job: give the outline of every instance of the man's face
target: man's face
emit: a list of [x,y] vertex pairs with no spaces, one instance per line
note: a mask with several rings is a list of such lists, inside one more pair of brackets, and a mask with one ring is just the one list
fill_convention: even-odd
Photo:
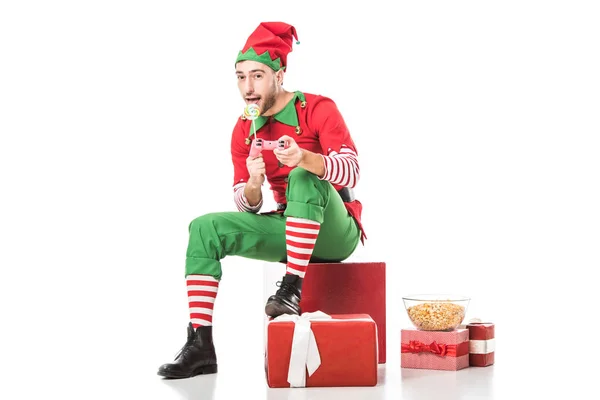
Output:
[[236,63],[236,72],[238,83],[238,87],[243,98],[247,104],[256,104],[259,106],[261,115],[269,115],[268,111],[274,105],[279,88],[279,81],[281,72],[276,72],[264,64],[251,60],[247,60]]

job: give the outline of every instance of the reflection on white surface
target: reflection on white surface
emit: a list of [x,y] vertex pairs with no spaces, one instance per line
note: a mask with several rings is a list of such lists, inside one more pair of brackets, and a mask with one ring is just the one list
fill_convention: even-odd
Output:
[[[161,393],[163,395],[150,398],[169,398],[185,400],[204,399],[208,400],[228,398],[245,394],[258,398],[265,398],[269,400],[330,400],[336,398],[348,400],[371,399],[375,400],[392,399],[421,399],[426,400],[439,398],[450,399],[495,399],[493,383],[494,379],[494,366],[482,368],[468,368],[458,371],[446,371],[411,369],[404,369],[394,366],[389,367],[383,364],[378,367],[378,384],[373,387],[337,387],[333,388],[323,387],[297,388],[269,388],[265,379],[257,379],[257,374],[250,374],[254,380],[238,373],[244,369],[242,365],[216,374],[180,380],[157,379],[160,384],[170,388],[171,396],[164,396],[166,392],[156,391],[154,395]],[[511,389],[511,396],[516,393]]]
[[423,399],[431,399],[443,395],[445,399],[458,399],[471,398],[492,399],[493,395],[492,391],[493,375],[494,365],[482,368],[467,368],[456,371],[434,370],[415,369],[401,368],[401,392],[403,398],[412,399],[422,398]]
[[287,388],[267,388],[267,400],[330,400],[339,398],[345,400],[372,399],[377,400],[385,398],[385,365],[379,365],[378,372],[378,385],[371,387],[340,387],[336,388],[322,387],[298,388],[289,389]]
[[217,374],[213,374],[195,377],[187,379],[162,379],[162,383],[172,389],[179,396],[178,398],[186,400],[199,399],[199,398],[208,400],[212,400],[214,398],[215,390],[218,378],[218,372]]

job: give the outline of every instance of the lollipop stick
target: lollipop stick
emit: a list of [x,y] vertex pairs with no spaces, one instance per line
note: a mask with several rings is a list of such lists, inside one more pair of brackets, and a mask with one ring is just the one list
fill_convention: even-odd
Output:
[[246,117],[252,121],[252,129],[255,141],[257,135],[256,133],[255,120],[259,117],[260,113],[259,106],[255,104],[251,104],[247,106],[246,106],[244,110],[244,114]]

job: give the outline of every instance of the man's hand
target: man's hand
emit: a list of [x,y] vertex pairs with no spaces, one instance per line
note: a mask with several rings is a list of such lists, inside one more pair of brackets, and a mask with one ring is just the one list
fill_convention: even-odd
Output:
[[281,137],[280,136],[279,140],[285,140],[289,147],[283,150],[278,149],[274,149],[273,151],[277,159],[283,164],[289,167],[295,167],[302,162],[304,156],[304,152],[298,145],[292,137],[285,135]]
[[250,176],[248,184],[260,187],[264,183],[265,179],[266,169],[264,161],[262,155],[259,155],[257,158],[248,157],[246,161],[247,168]]

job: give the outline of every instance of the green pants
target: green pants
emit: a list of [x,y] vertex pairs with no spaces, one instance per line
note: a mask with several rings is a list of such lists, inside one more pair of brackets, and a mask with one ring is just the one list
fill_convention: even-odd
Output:
[[221,260],[228,255],[273,262],[285,262],[287,258],[285,225],[287,216],[308,219],[321,223],[320,231],[312,254],[311,262],[342,261],[350,256],[356,248],[360,237],[360,233],[357,223],[348,213],[340,196],[331,184],[302,168],[297,167],[290,172],[286,191],[287,207],[284,213],[274,213],[258,214],[247,212],[219,212],[206,214],[195,219],[189,224],[189,241],[186,256],[186,276],[192,274],[210,275],[220,280],[222,275]]

